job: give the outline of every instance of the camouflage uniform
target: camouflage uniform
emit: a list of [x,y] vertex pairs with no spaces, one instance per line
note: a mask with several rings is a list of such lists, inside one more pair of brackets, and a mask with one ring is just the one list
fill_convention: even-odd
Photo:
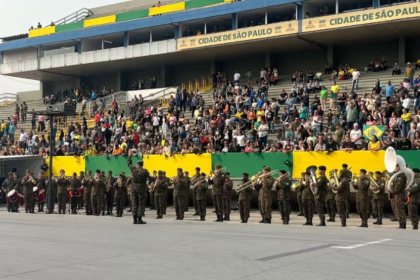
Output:
[[291,208],[290,204],[291,196],[291,189],[292,181],[288,178],[287,178],[275,183],[275,185],[277,193],[277,199],[280,212],[282,221],[283,221],[283,224],[289,224],[290,216],[290,212]]
[[200,220],[203,221],[205,220],[206,214],[206,192],[208,188],[208,184],[204,179],[202,182],[198,183],[197,187],[195,188],[194,193],[196,194],[196,198],[195,198],[197,203],[199,215],[200,215]]
[[154,205],[155,205],[158,218],[162,218],[165,204],[164,200],[165,198],[165,193],[167,192],[168,186],[168,181],[164,178],[157,178],[157,182],[154,188],[154,198],[155,200]]
[[123,179],[121,185],[118,184],[118,181],[115,181],[114,184],[114,197],[116,205],[117,217],[122,217],[124,206],[125,200],[125,196],[127,192],[127,188],[125,183]]
[[132,212],[131,195],[132,184],[132,180],[130,176],[129,178],[126,179],[127,193],[127,203],[129,210],[128,208],[127,212]]
[[348,178],[344,177],[340,179],[339,180],[339,184],[340,185],[336,186],[334,184],[333,189],[337,191],[335,195],[336,204],[337,208],[337,211],[341,221],[341,224],[344,228],[346,225],[346,216],[347,218],[346,211],[346,207],[347,191],[349,187],[350,184]]
[[106,182],[102,177],[95,179],[92,180],[92,184],[91,199],[92,203],[93,215],[98,216],[101,214],[103,208],[104,202],[104,197],[106,186]]
[[55,201],[57,196],[57,192],[58,188],[57,181],[52,178],[51,179],[51,187],[48,181],[47,188],[47,214],[52,214],[54,213]]
[[397,175],[393,181],[390,187],[393,197],[396,208],[397,219],[398,219],[400,224],[400,228],[405,228],[406,226],[406,217],[405,208],[406,198],[406,194],[405,187],[406,189],[407,178],[405,174],[401,173],[402,174]]
[[348,170],[345,170],[346,174],[347,179],[348,177],[349,182],[348,186],[347,186],[345,202],[346,210],[346,215],[348,219],[351,207],[351,184],[352,172]]
[[[77,200],[78,208],[79,209],[83,209],[84,205],[84,195],[80,195],[82,196],[79,196]],[[81,183],[82,187],[83,185],[83,181],[85,177],[84,174],[83,176],[79,176],[78,178]]]
[[[193,204],[193,208],[194,206],[195,214],[193,215],[197,215],[199,214],[198,209],[198,205],[196,200],[197,194],[197,188],[196,188],[192,190]],[[197,182],[201,179],[201,177],[199,173],[196,173],[191,179],[191,184],[195,184]]]
[[370,181],[367,177],[363,178],[363,180],[360,176],[357,181],[357,184],[353,187],[357,190],[356,197],[356,207],[362,221],[361,227],[368,227],[368,211],[369,201],[368,192],[370,185]]
[[[42,191],[43,189],[44,192],[47,191],[48,181],[46,178],[40,178],[36,181],[38,181],[38,185],[37,186],[40,191]],[[38,211],[36,212],[44,212],[44,201],[38,203]]]
[[328,185],[328,187],[326,199],[326,203],[327,209],[329,216],[330,219],[327,221],[335,222],[336,210],[336,195],[333,191],[332,187],[329,182]]
[[137,223],[144,223],[142,220],[142,215],[144,214],[145,206],[147,199],[147,194],[148,188],[147,181],[150,180],[150,175],[149,171],[141,167],[133,167],[131,157],[128,157],[127,162],[131,172],[131,181],[132,183],[131,188],[131,192],[132,214],[134,220],[138,219]]
[[58,204],[59,214],[65,214],[66,208],[66,204],[68,197],[68,187],[70,183],[69,179],[66,177],[64,178],[60,177],[56,179],[57,187],[57,196]]
[[373,193],[371,189],[369,187],[368,194],[368,199],[369,203],[368,204],[368,209],[367,211],[369,219],[371,214],[372,214],[374,219],[375,217],[376,219],[376,215],[374,211],[373,213]]
[[225,179],[224,173],[222,172],[217,172],[216,170],[216,173],[213,178],[212,180],[209,180],[209,184],[213,184],[212,193],[213,201],[217,217],[217,221],[223,221],[223,198],[222,200],[223,192],[223,186]]
[[185,177],[187,181],[187,185],[185,186],[184,193],[184,208],[187,213],[188,210],[189,203],[189,199],[188,195],[190,191],[191,182],[191,178],[188,177],[184,175],[184,177]]
[[[81,187],[81,183],[77,177],[72,177],[70,180],[70,186],[68,190],[79,190]],[[76,214],[77,209],[77,205],[78,197],[74,196],[75,197],[70,197],[71,210],[72,214]]]
[[[249,217],[250,211],[250,203],[252,196],[252,189],[253,188],[249,187],[238,193],[238,198],[240,215],[242,223],[247,223]],[[249,182],[249,180],[242,180],[241,184],[243,184],[247,182]]]
[[420,180],[418,177],[416,180],[415,178],[413,185],[409,188],[406,190],[411,193],[409,195],[410,200],[408,204],[408,211],[413,228],[414,229],[418,229],[418,221],[419,223],[418,216],[418,205],[420,197],[419,198],[420,192]]
[[2,187],[3,191],[5,194],[6,199],[7,203],[7,208],[8,212],[14,212],[16,207],[16,205],[14,205],[20,203],[17,201],[13,203],[8,200],[10,199],[7,199],[7,194],[12,190],[14,190],[17,184],[17,182],[13,177],[12,173],[9,173],[9,175],[7,179],[3,182]]
[[34,182],[30,181],[29,176],[26,176],[22,178],[23,193],[25,204],[25,212],[28,213],[34,213],[34,203],[35,203],[34,199],[34,195],[33,188],[36,186],[37,182],[34,178]]
[[185,190],[188,183],[187,178],[184,176],[180,177],[176,177],[178,178],[174,183],[174,192],[173,196],[174,198],[174,202],[177,220],[183,220],[184,216],[185,208],[184,202],[185,204]]
[[262,217],[262,221],[260,222],[271,223],[271,208],[272,202],[271,191],[275,180],[274,179],[271,175],[267,175],[262,178],[261,184],[257,183],[256,187],[255,188],[260,190],[259,195],[260,209]]
[[157,176],[152,176],[151,178],[151,182],[149,186],[150,205],[150,210],[152,210],[156,209],[155,198],[155,190],[150,186],[153,186],[154,183],[157,178]]
[[168,195],[170,183],[169,177],[168,179],[164,174],[164,179],[166,182],[167,187],[165,189],[163,194],[162,203],[162,210],[164,216],[166,213],[168,202]]
[[107,215],[113,215],[113,208],[115,193],[114,183],[116,182],[116,179],[109,175],[107,179],[106,200],[106,205]]
[[385,181],[382,179],[375,179],[376,182],[379,187],[379,189],[375,187],[375,191],[380,191],[377,193],[372,192],[372,210],[377,220],[377,221],[373,223],[376,224],[381,225],[383,216],[384,201],[385,185]]
[[297,184],[298,184],[297,188],[296,189],[297,200],[299,209],[299,213],[298,216],[302,216],[303,214],[302,196],[302,192],[303,190],[302,185],[303,179],[300,179]]
[[318,190],[317,195],[316,193],[314,197],[315,199],[316,208],[320,219],[320,226],[325,226],[325,216],[324,207],[328,190],[328,182],[329,182],[325,175],[321,175],[317,180],[317,184],[316,182],[315,186]]
[[230,221],[230,214],[231,208],[230,210],[231,198],[231,194],[233,187],[233,181],[230,179],[225,179],[225,181],[223,187],[223,210],[224,218],[226,221]]
[[312,179],[305,179],[302,184],[303,191],[302,194],[302,203],[304,214],[306,221],[305,225],[312,225],[313,213],[314,200],[314,196],[312,191],[310,187],[310,180]]
[[85,191],[84,194],[84,198],[86,213],[86,215],[91,215],[93,214],[92,205],[92,200],[91,195],[92,191],[93,179],[88,177],[84,177],[82,181],[82,185]]

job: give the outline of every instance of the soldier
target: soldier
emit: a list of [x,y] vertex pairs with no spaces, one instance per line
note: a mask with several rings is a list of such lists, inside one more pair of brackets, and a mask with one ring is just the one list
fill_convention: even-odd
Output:
[[54,179],[52,176],[50,179],[49,177],[47,188],[47,214],[52,214],[54,213],[55,201],[58,195],[57,194],[58,188],[57,183],[57,179]]
[[131,177],[130,177],[126,179],[127,191],[127,203],[129,210],[128,208],[127,212],[132,212],[131,195],[131,190],[132,182]]
[[[13,173],[11,172],[8,173],[8,178],[4,181],[2,185],[2,189],[6,196],[7,196],[8,192],[9,192],[16,189],[17,183],[13,176]],[[7,208],[8,212],[14,212],[15,204],[19,202],[18,201],[13,203],[8,200],[10,199],[6,199],[7,203]]]
[[213,184],[212,193],[213,200],[217,218],[216,222],[223,222],[223,203],[222,196],[223,194],[224,174],[221,170],[222,169],[222,165],[218,164],[215,166],[216,170],[213,175],[213,179],[209,179],[209,184]]
[[26,176],[22,178],[23,193],[25,204],[25,212],[28,213],[35,213],[34,210],[34,195],[33,188],[37,185],[37,181],[33,178],[33,175],[30,170],[26,170]]
[[409,199],[408,207],[408,211],[413,228],[413,230],[418,230],[418,208],[420,189],[420,179],[419,177],[420,169],[416,168],[413,168],[412,170],[414,174],[414,180],[412,186],[410,187],[406,190],[410,200]]
[[147,199],[147,195],[148,187],[147,183],[150,179],[150,175],[149,171],[143,168],[143,161],[137,161],[136,167],[133,166],[131,157],[133,152],[130,149],[129,156],[127,162],[129,168],[131,172],[131,198],[132,206],[133,224],[146,224],[146,222],[142,220],[142,215],[144,212],[145,206]]
[[[405,190],[407,182],[407,177],[403,171],[399,175],[395,176],[394,180],[391,182],[389,187],[394,200],[396,210],[395,214],[399,222],[399,229],[406,229],[406,220],[405,205],[407,196]],[[394,174],[401,170],[398,164],[397,164],[394,171]]]
[[233,186],[233,182],[230,178],[230,173],[226,172],[228,173],[225,173],[225,180],[223,186],[223,207],[224,217],[223,219],[227,221],[230,221],[230,214],[231,194]]
[[149,187],[150,203],[151,205],[150,210],[155,210],[156,208],[154,194],[155,196],[155,191],[153,187],[152,187],[154,183],[158,176],[158,175],[156,170],[153,171],[153,176],[150,178],[152,179],[150,184]]
[[[82,195],[78,197],[78,209],[83,209],[84,205],[84,195]],[[85,177],[85,173],[84,171],[80,171],[80,176],[78,178],[82,185],[83,188],[83,181]]]
[[92,174],[92,170],[88,170],[87,175],[87,177],[82,179],[82,185],[85,191],[84,194],[84,198],[86,213],[86,215],[91,215],[93,214],[92,205],[92,199],[91,195],[93,182]]
[[[44,173],[41,171],[40,173],[39,171],[39,176],[37,182],[38,180],[38,184],[37,186],[41,193],[47,191],[47,187],[48,183],[47,179],[44,177]],[[38,211],[36,212],[44,212],[44,201],[38,203]]]
[[172,183],[174,184],[174,195],[173,193],[176,216],[176,220],[183,220],[184,216],[185,207],[184,205],[185,199],[184,197],[186,185],[188,184],[188,182],[183,173],[182,168],[178,168],[177,171],[177,176],[172,179]]
[[60,172],[60,177],[56,179],[57,187],[57,196],[58,204],[59,214],[65,214],[66,208],[66,204],[68,197],[68,187],[70,182],[66,175],[65,174],[65,170],[61,169]]
[[298,181],[296,190],[298,206],[299,208],[299,212],[297,216],[304,216],[303,212],[302,199],[302,193],[303,189],[302,186],[302,182],[303,182],[305,178],[305,174],[303,171],[301,174],[301,179]]
[[289,224],[290,217],[290,213],[291,205],[290,207],[291,193],[291,188],[292,182],[290,178],[286,175],[288,173],[284,170],[280,170],[280,175],[281,179],[276,180],[275,187],[276,187],[278,204],[283,224]]
[[201,221],[205,221],[206,213],[206,192],[208,188],[208,184],[205,179],[206,178],[206,174],[205,173],[201,173],[199,178],[196,180],[200,181],[197,185],[193,193],[193,194],[197,195],[195,199],[197,204],[198,210],[199,216],[200,214],[200,219]]
[[107,182],[106,199],[107,212],[105,213],[108,215],[113,215],[112,210],[113,212],[113,208],[115,192],[114,184],[116,180],[112,176],[112,172],[110,169],[108,172]]
[[324,207],[327,194],[328,190],[328,182],[329,182],[325,175],[326,170],[326,166],[319,166],[318,170],[318,174],[321,176],[317,179],[317,183],[315,184],[314,185],[318,192],[314,195],[317,212],[319,216],[320,220],[320,224],[316,225],[319,226],[326,226],[325,220],[325,216]]
[[372,224],[382,225],[383,212],[384,204],[385,182],[382,178],[382,173],[379,171],[375,171],[376,177],[375,181],[377,185],[378,186],[371,186],[370,189],[371,190],[373,194],[372,199],[372,208],[373,212],[376,217],[377,221]]
[[[332,187],[333,187],[329,182],[327,188],[326,205],[329,216],[328,222],[335,222],[336,210],[336,196],[334,192]],[[333,179],[335,178],[330,178],[330,180]]]
[[101,212],[103,208],[104,201],[104,197],[106,186],[105,179],[101,176],[101,172],[98,168],[95,172],[94,180],[93,178],[92,182],[91,199],[92,203],[93,215],[98,216],[100,216]]
[[[199,215],[198,209],[198,205],[196,199],[197,195],[196,193],[197,189],[195,187],[193,190],[192,188],[193,206],[195,211],[196,212],[192,215],[195,216]],[[193,185],[199,181],[197,180],[201,180],[200,169],[199,167],[196,167],[196,173],[191,179],[191,184]]]
[[306,221],[304,225],[313,225],[312,221],[313,217],[314,196],[313,190],[311,186],[311,177],[310,179],[311,174],[309,172],[305,172],[305,178],[302,184],[303,191],[302,192],[302,204]]
[[190,191],[191,182],[191,178],[189,176],[189,172],[187,171],[184,172],[184,177],[185,177],[188,183],[184,190],[185,196],[184,194],[185,203],[184,201],[185,212],[188,212],[189,200],[188,195]]
[[270,175],[271,168],[267,166],[263,167],[263,172],[261,180],[253,184],[255,188],[260,190],[259,192],[260,210],[262,217],[262,221],[261,219],[260,223],[266,223],[271,224],[271,210],[272,200],[271,193],[272,187],[274,183],[274,178]]
[[125,200],[125,195],[127,191],[127,188],[125,183],[123,174],[120,174],[118,178],[114,183],[114,187],[115,193],[114,191],[116,207],[117,215],[116,217],[122,217]]
[[163,198],[162,203],[163,201],[163,210],[162,208],[163,215],[166,215],[166,211],[168,202],[168,194],[169,190],[168,186],[170,186],[170,182],[169,178],[166,177],[166,171],[162,171],[162,175],[164,180],[166,180],[166,184],[167,186],[164,191]]
[[101,209],[102,216],[105,216],[106,198],[107,199],[106,195],[107,189],[107,178],[104,171],[101,171],[100,175],[100,179],[104,182],[105,186],[105,188],[104,189],[100,188],[100,189],[102,193],[102,199],[100,211]]
[[162,219],[163,215],[163,210],[165,205],[164,201],[165,197],[165,192],[167,192],[168,184],[168,180],[166,180],[163,176],[163,172],[159,170],[158,172],[158,176],[156,180],[153,185],[154,196],[155,202],[154,204],[156,208],[157,215],[157,219]]
[[[250,215],[250,203],[252,196],[252,189],[253,188],[249,187],[240,191],[239,191],[238,195],[239,211],[240,211],[241,223],[247,223],[248,219]],[[243,178],[241,182],[241,185],[245,184],[245,183],[249,182],[249,174],[247,173],[243,173]]]
[[[69,191],[79,190],[81,187],[81,183],[77,177],[77,173],[75,172],[73,172],[73,177],[71,178],[68,190]],[[70,195],[71,214],[77,214],[77,204],[78,198],[79,197]]]
[[[374,219],[376,219],[376,217],[375,212],[371,209],[373,209],[373,193],[371,189],[373,187],[371,186],[368,191],[368,207],[367,211],[369,219],[371,217],[371,213]],[[373,178],[373,174],[374,173],[370,172],[367,174]]]
[[366,175],[367,171],[365,169],[361,169],[360,172],[360,177],[354,180],[353,182],[353,186],[356,190],[357,191],[356,196],[356,207],[359,214],[360,212],[360,216],[363,223],[359,226],[361,227],[368,227],[368,205],[369,203],[368,192],[370,184],[370,180],[368,179]]
[[[351,197],[350,184],[348,184],[348,189],[345,191],[347,191],[346,196],[345,202],[346,208],[346,216],[347,220],[349,218],[350,208],[351,203],[350,202]],[[347,164],[343,164],[342,167],[343,169],[346,173],[346,177],[351,183],[352,173],[349,168],[348,170],[348,166]]]
[[346,201],[347,191],[349,183],[349,179],[347,178],[348,174],[349,173],[345,170],[343,168],[340,172],[339,177],[339,184],[337,185],[333,184],[332,189],[336,191],[336,195],[335,195],[337,210],[341,221],[341,225],[342,227],[346,227],[346,217],[347,219],[346,211],[346,207],[345,205]]

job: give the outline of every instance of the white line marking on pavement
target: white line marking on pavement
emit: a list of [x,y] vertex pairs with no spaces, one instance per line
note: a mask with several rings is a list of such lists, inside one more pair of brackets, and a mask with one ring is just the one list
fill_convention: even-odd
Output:
[[375,241],[363,243],[364,244],[358,244],[350,246],[333,246],[330,248],[345,249],[353,249],[369,245],[372,245],[381,243],[393,240],[391,239],[383,239],[381,240]]

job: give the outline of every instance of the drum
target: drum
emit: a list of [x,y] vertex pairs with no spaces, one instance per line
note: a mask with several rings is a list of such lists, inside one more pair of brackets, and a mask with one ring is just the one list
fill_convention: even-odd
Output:
[[9,202],[14,203],[17,201],[18,201],[19,198],[18,193],[16,190],[13,190],[9,191],[7,195],[7,200],[8,198]]
[[37,196],[35,198],[35,203],[41,203],[45,201],[45,197],[44,192],[42,192]]
[[69,192],[69,196],[72,197],[77,197],[81,196],[81,194],[80,190],[70,190]]
[[40,189],[37,187],[33,187],[34,198],[37,198],[38,197],[40,193]]
[[85,190],[83,186],[79,189],[80,192],[80,196],[83,196],[85,192]]
[[19,205],[22,206],[23,206],[25,202],[23,197],[19,196]]

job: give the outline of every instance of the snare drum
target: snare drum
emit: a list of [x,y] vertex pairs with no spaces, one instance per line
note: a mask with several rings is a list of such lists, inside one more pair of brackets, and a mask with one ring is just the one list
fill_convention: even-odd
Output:
[[45,201],[45,196],[43,192],[42,192],[37,196],[35,198],[35,203],[41,203]]
[[72,197],[77,197],[81,196],[81,194],[80,190],[70,190],[69,192],[69,196]]
[[38,197],[40,193],[40,189],[37,187],[33,187],[34,198],[37,198]]
[[10,191],[9,191],[7,195],[7,200],[8,198],[9,202],[13,203],[17,202],[19,198],[18,193],[16,190],[12,190]]

